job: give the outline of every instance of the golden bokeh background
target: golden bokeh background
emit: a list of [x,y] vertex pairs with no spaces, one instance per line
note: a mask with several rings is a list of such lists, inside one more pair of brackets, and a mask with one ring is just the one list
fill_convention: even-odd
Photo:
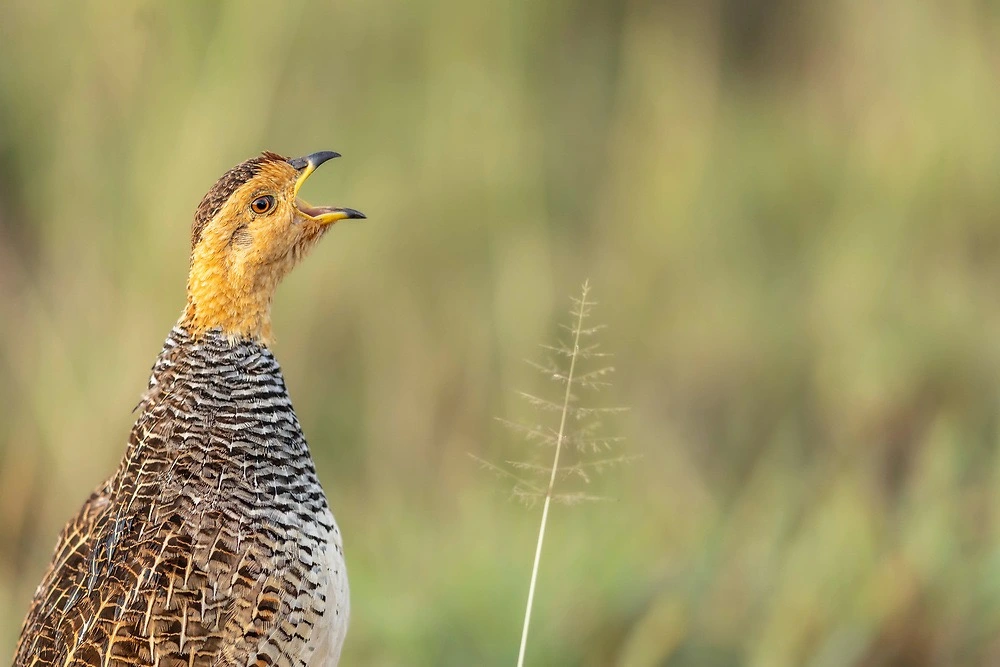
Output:
[[596,477],[588,489],[611,501],[555,508],[543,558],[527,664],[642,667],[973,665],[1000,664],[1000,6],[989,1],[641,0],[244,2],[43,2],[7,0],[0,23],[0,655],[10,655],[23,614],[63,523],[117,463],[153,360],[183,304],[190,219],[201,196],[226,168],[267,148],[292,156],[332,148],[345,154],[309,181],[310,200],[362,209],[370,220],[341,224],[281,288],[275,304],[276,352],[346,541],[353,611],[343,665],[513,665],[540,510],[509,501],[509,484],[482,470],[468,453],[499,463],[532,455],[531,448],[494,418],[551,420],[526,409],[517,391],[558,392],[522,359],[540,359],[586,277],[592,282],[603,349],[616,352],[614,386],[588,401],[631,408],[603,425],[625,439],[618,453],[642,458]]

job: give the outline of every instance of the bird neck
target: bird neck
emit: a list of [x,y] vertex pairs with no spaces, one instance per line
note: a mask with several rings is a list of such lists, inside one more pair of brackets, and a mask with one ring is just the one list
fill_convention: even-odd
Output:
[[211,330],[218,330],[231,340],[249,340],[268,345],[272,340],[271,317],[271,301],[280,276],[266,272],[260,272],[250,275],[229,267],[226,262],[210,258],[202,258],[194,255],[187,287],[187,303],[180,324],[194,336],[198,337]]
[[187,304],[179,324],[195,339],[202,338],[208,331],[218,331],[231,341],[245,340],[259,343],[265,346],[269,345],[272,339],[272,332],[270,310],[270,299],[262,300],[255,299],[250,295],[210,293],[200,293],[197,289],[193,291],[189,289]]

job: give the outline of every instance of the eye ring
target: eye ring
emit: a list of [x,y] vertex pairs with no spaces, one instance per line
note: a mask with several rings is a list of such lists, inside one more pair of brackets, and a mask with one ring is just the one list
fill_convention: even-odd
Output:
[[270,195],[262,195],[253,200],[250,205],[250,209],[254,214],[261,215],[267,214],[273,210],[275,206],[275,198]]

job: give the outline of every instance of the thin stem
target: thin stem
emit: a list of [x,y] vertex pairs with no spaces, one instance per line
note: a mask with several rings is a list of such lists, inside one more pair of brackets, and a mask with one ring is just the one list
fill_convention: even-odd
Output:
[[558,469],[558,465],[564,436],[576,360],[579,352],[579,340],[587,305],[586,301],[590,283],[585,282],[582,289],[582,298],[578,305],[577,321],[574,333],[574,342],[566,385],[566,389],[550,478],[544,501],[531,576],[517,664],[517,667],[523,667],[527,640],[540,560],[549,511]]

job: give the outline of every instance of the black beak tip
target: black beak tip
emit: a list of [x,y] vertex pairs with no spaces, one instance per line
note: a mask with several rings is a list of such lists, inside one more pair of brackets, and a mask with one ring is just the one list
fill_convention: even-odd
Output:
[[347,208],[343,208],[342,211],[347,214],[347,219],[366,219],[366,215],[363,213],[354,209]]
[[342,156],[338,153],[333,151],[321,151],[306,156],[287,160],[289,164],[297,170],[301,170],[311,165],[314,169],[329,160]]

